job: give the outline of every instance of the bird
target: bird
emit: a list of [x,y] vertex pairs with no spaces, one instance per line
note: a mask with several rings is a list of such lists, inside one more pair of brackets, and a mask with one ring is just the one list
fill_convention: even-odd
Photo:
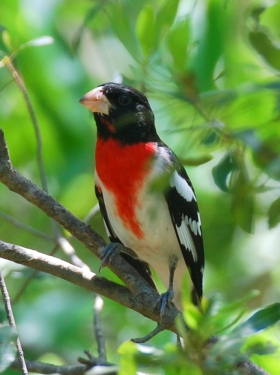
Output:
[[190,292],[194,304],[199,307],[201,303],[203,292],[204,251],[200,214],[198,208],[197,200],[193,187],[185,169],[173,151],[160,139],[155,126],[155,118],[147,97],[135,88],[124,84],[110,82],[99,85],[80,98],[80,103],[93,113],[97,129],[97,137],[95,155],[95,191],[110,242],[106,247],[108,254],[121,247],[127,260],[134,264],[141,275],[155,288],[155,284],[151,274],[152,267],[167,290],[162,295],[160,311],[162,313],[166,305],[172,301],[178,309],[182,312],[182,280],[187,272]]

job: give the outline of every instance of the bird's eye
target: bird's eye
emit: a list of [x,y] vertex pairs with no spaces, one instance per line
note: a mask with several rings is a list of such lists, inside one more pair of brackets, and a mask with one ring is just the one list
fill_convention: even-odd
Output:
[[120,96],[118,102],[119,100],[119,104],[121,105],[125,105],[124,106],[129,104],[131,101],[131,99],[129,95],[124,94]]

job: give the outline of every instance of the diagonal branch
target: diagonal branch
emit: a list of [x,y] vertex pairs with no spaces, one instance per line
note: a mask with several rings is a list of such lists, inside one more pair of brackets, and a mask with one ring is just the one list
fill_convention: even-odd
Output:
[[[131,265],[127,263],[121,255],[116,255],[113,262],[109,264],[109,268],[124,282],[126,286],[112,282],[91,272],[51,256],[45,255],[33,250],[0,241],[0,257],[7,259],[56,276],[109,298],[159,323],[159,312],[154,310],[154,304],[158,297],[157,293],[138,273]],[[87,225],[78,219],[70,212],[53,198],[39,188],[16,171],[11,164],[7,147],[2,130],[0,128],[0,181],[12,191],[20,195],[43,211],[50,217],[60,224],[96,256],[100,257],[101,252],[106,242]],[[164,315],[160,322],[165,328],[176,332],[175,321],[180,312],[171,304],[166,307]],[[249,360],[235,365],[245,374],[258,375],[269,375],[263,370]],[[77,372],[69,370],[60,373],[77,374],[85,368],[79,368]],[[45,374],[54,369],[47,368]]]
[[[100,258],[101,252],[106,243],[92,228],[81,221],[63,206],[53,198],[15,170],[11,163],[7,146],[4,137],[4,132],[0,129],[0,181],[12,191],[20,195],[36,206],[61,225],[70,233],[75,237],[89,250],[96,256]],[[109,263],[108,267],[123,281],[133,295],[133,298],[123,303],[121,295],[119,299],[113,299],[126,306],[155,321],[159,322],[159,311],[154,311],[154,306],[155,302],[158,298],[158,294],[139,274],[132,266],[127,263],[121,255],[116,255],[113,262]],[[1,256],[21,264],[26,264],[28,261],[28,266],[66,279],[69,269],[68,267],[66,272],[59,272],[62,263],[56,264],[55,268],[49,267],[47,263],[39,256],[48,257],[39,253],[33,254],[28,253],[27,257],[22,257],[29,250],[24,248],[9,244],[1,243],[5,248]],[[164,316],[161,320],[161,324],[164,328],[176,331],[175,320],[179,312],[172,303],[166,308]],[[110,297],[104,291],[94,290],[99,294]],[[44,261],[38,265],[38,259]],[[88,280],[87,289],[89,289],[90,281]],[[81,280],[81,276],[75,280],[77,284],[77,279]],[[44,268],[36,268],[40,266]]]
[[55,257],[44,254],[34,250],[0,241],[0,257],[14,262],[55,276],[94,292],[99,293],[126,306],[130,306],[133,302],[133,297],[129,289],[124,286],[108,280],[102,277],[98,277],[95,273],[88,271]]

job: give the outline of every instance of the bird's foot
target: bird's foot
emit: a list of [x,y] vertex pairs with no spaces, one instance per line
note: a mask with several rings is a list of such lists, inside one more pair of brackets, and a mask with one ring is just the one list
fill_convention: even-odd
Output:
[[159,324],[158,324],[155,329],[145,336],[140,338],[131,339],[132,342],[137,343],[144,343],[146,342],[155,336],[159,333],[165,329]]
[[123,245],[119,243],[115,243],[113,242],[108,244],[107,244],[102,251],[101,257],[101,261],[99,269],[99,271],[109,263],[116,255],[120,254],[121,251],[123,247]]
[[171,288],[169,288],[165,293],[161,294],[156,304],[156,307],[159,303],[160,305],[160,311],[159,309],[160,316],[160,320],[161,322],[164,315],[164,313],[166,306],[171,303],[174,297],[174,290]]

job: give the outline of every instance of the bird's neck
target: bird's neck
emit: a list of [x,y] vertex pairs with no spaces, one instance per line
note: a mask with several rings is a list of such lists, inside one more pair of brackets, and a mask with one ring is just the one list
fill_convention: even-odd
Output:
[[124,144],[132,144],[150,142],[156,142],[161,141],[156,131],[155,125],[153,120],[141,119],[140,117],[136,122],[134,118],[132,122],[127,119],[122,118],[121,120],[112,120],[108,115],[102,115],[98,113],[94,113],[94,116],[97,128],[98,138],[106,140],[111,138],[117,140],[118,140]]

